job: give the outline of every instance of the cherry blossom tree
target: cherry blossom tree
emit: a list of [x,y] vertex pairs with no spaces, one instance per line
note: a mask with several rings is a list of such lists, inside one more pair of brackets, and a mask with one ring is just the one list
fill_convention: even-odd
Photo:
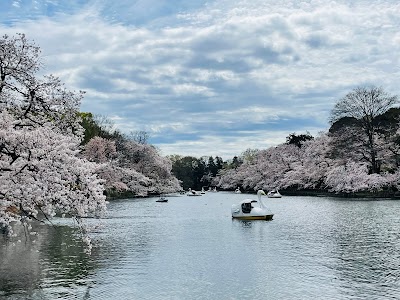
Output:
[[84,156],[90,161],[98,163],[102,163],[109,162],[116,158],[117,154],[115,143],[114,141],[96,136],[90,140],[85,146],[84,152]]
[[94,173],[96,165],[78,157],[79,149],[79,138],[61,134],[55,129],[52,123],[34,128],[26,127],[19,128],[14,125],[19,122],[8,111],[3,111],[0,116],[0,220],[0,224],[11,232],[10,222],[15,221],[22,221],[28,219],[39,220],[40,217],[51,218],[57,213],[66,214],[77,219],[91,215],[98,216],[105,212],[106,206],[102,183]]
[[353,193],[363,191],[368,191],[375,192],[380,191],[390,183],[390,180],[385,176],[375,173],[369,174],[369,167],[367,163],[349,161],[344,164],[338,164],[329,169],[327,173],[326,184],[330,191],[338,193]]
[[104,185],[108,195],[112,197],[115,195],[121,194],[129,192],[137,196],[146,196],[148,192],[148,188],[151,184],[151,179],[145,176],[141,173],[129,168],[120,167],[117,160],[118,154],[116,150],[115,142],[111,140],[95,136],[86,144],[83,152],[83,156],[90,161],[97,163],[96,172],[100,178],[104,180]]
[[118,159],[121,167],[133,170],[139,172],[151,180],[151,184],[148,188],[148,193],[154,194],[174,192],[181,189],[179,182],[172,174],[172,164],[169,159],[160,155],[154,146],[137,142],[132,140],[126,140],[123,144]]
[[41,65],[40,56],[40,48],[33,43],[27,40],[24,34],[17,34],[17,36],[11,37],[5,34],[0,40],[0,94],[5,90],[9,90],[18,91],[18,86],[31,81],[35,76]]
[[326,133],[322,133],[317,138],[304,142],[301,148],[301,155],[298,155],[300,163],[292,164],[292,169],[284,174],[284,177],[281,181],[281,187],[285,188],[288,187],[296,187],[299,189],[321,189],[325,188],[326,173],[328,169],[333,163],[330,157],[330,138]]
[[239,166],[235,169],[231,169],[221,172],[220,171],[218,186],[225,189],[241,186],[246,190],[250,190],[265,189],[269,190],[283,186],[284,174],[293,169],[299,162],[302,150],[298,147],[294,145],[283,144],[276,147],[272,147],[268,149],[255,151],[253,153],[252,159],[247,159]]
[[107,196],[111,198],[115,197],[119,197],[122,195],[147,196],[149,192],[149,188],[152,184],[152,180],[141,173],[129,168],[122,168],[115,164],[111,163],[104,163],[98,165],[96,171],[100,178],[105,181],[104,185],[107,193]]
[[302,149],[292,144],[282,144],[259,152],[256,158],[250,166],[251,166],[252,171],[247,171],[246,179],[244,181],[245,185],[254,189],[265,189],[269,190],[282,187],[286,184],[283,180],[286,173],[295,169],[297,164],[301,164]]
[[0,224],[6,231],[11,232],[10,224],[14,221],[23,221],[29,219],[41,220],[50,218],[57,213],[68,215],[77,219],[91,215],[97,216],[105,212],[106,204],[102,182],[95,174],[96,165],[79,156],[79,147],[84,131],[79,124],[78,109],[84,92],[73,92],[66,89],[59,79],[51,75],[40,78],[36,74],[40,67],[40,48],[27,40],[22,33],[15,37],[3,36],[0,40],[0,179]]
[[237,169],[222,169],[212,182],[212,185],[218,186],[220,188],[226,190],[233,190],[239,186],[242,186],[242,182],[243,182],[242,178],[239,178]]
[[133,140],[124,139],[119,142],[119,151],[118,151],[114,140],[97,137],[93,137],[85,146],[83,156],[89,160],[99,164],[96,171],[100,178],[105,179],[105,186],[108,195],[113,197],[119,194],[124,195],[128,193],[135,196],[146,196],[150,194],[156,194],[174,192],[181,189],[178,180],[171,174],[172,166],[171,161],[167,158],[162,157],[152,145],[137,142]]

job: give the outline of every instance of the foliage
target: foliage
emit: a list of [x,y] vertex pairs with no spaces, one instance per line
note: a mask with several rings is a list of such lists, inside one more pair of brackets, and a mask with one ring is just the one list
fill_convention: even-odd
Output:
[[14,221],[24,221],[28,219],[50,218],[57,213],[66,214],[78,220],[82,217],[102,214],[106,208],[102,182],[97,177],[95,173],[96,166],[79,156],[79,147],[83,133],[79,120],[78,109],[84,92],[75,92],[67,90],[58,78],[51,75],[40,78],[36,74],[40,68],[40,49],[33,43],[28,41],[22,33],[15,37],[3,36],[0,40],[0,145],[0,224],[4,231],[12,233],[10,224]]
[[286,143],[289,144],[293,144],[300,148],[305,142],[313,139],[313,136],[308,133],[308,132],[305,134],[296,135],[296,133],[291,133],[286,139]]
[[226,167],[215,177],[216,185],[224,189],[234,189],[238,186],[245,190],[269,189],[280,188],[278,189],[320,190],[337,193],[380,192],[395,193],[399,188],[400,144],[400,130],[399,126],[400,114],[400,109],[392,107],[397,101],[397,96],[390,96],[380,88],[357,88],[343,98],[339,100],[332,112],[331,127],[328,133],[322,133],[314,139],[310,134],[302,135],[290,134],[287,138],[286,143],[263,150],[251,152],[244,161],[233,168]]
[[199,158],[188,156],[183,157],[178,155],[174,155],[169,157],[172,162],[172,172],[181,182],[182,186],[184,190],[188,190],[190,188],[196,190],[200,190],[204,187],[208,187],[214,184],[214,179],[218,173],[223,167],[224,163],[221,157],[217,157],[213,158],[211,155],[208,159],[203,157]]
[[177,191],[181,189],[179,182],[171,173],[172,167],[170,160],[160,155],[156,148],[141,141],[131,140],[116,131],[107,134],[107,130],[102,130],[108,138],[104,138],[97,136],[93,137],[86,145],[82,154],[87,160],[99,163],[97,172],[101,178],[105,180],[105,187],[108,196],[115,197],[122,196],[128,194],[131,196],[146,196],[150,194],[157,194],[173,192]]
[[234,156],[232,160],[227,166],[228,168],[232,168],[236,169],[237,168],[243,163],[243,159],[237,156]]
[[[4,36],[0,41],[0,207],[0,230],[12,234],[11,222],[18,221],[23,222],[29,219],[41,221],[52,217],[57,214],[71,216],[83,225],[81,217],[98,216],[106,211],[106,193],[113,196],[126,193],[135,196],[145,196],[156,193],[167,193],[181,189],[179,182],[171,173],[172,165],[170,160],[161,156],[156,148],[146,143],[148,135],[139,131],[130,138],[115,130],[112,124],[107,118],[79,112],[79,106],[84,93],[67,90],[58,78],[51,75],[40,78],[36,74],[40,69],[40,48],[20,34],[15,37]],[[86,235],[83,241],[90,242]]]
[[253,161],[246,162],[236,169],[225,169],[220,172],[218,187],[225,189],[233,189],[239,185],[245,190],[253,190],[262,189],[269,190],[277,188],[282,189],[311,189],[324,190],[337,193],[353,193],[361,191],[369,191],[374,192],[389,188],[390,185],[397,186],[397,179],[390,174],[383,175],[377,174],[368,174],[368,169],[366,163],[355,162],[351,159],[332,159],[330,156],[331,137],[325,133],[312,140],[308,141],[300,148],[294,145],[282,144],[276,147],[272,147],[268,149],[259,151],[257,155]]
[[82,141],[82,145],[86,145],[91,139],[95,137],[99,137],[115,141],[116,143],[124,138],[122,134],[114,128],[114,125],[107,117],[99,115],[93,115],[92,113],[84,112],[79,112],[80,119],[80,123],[84,130],[84,137]]

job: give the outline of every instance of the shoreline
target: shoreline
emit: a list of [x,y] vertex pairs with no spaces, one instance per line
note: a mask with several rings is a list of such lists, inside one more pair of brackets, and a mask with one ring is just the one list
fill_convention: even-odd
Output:
[[[319,190],[304,189],[300,190],[294,189],[279,189],[280,193],[284,196],[301,196],[324,197],[349,198],[349,199],[366,198],[375,198],[396,199],[400,199],[400,192],[396,191],[366,192],[344,193],[345,192],[338,193],[330,192],[326,190]],[[113,193],[110,195],[106,195],[106,200],[109,201],[131,198],[147,198],[160,196],[160,194],[151,194],[144,196],[136,195],[131,192],[125,192],[120,194],[118,193]],[[255,190],[244,190],[243,193],[255,193]],[[234,190],[219,190],[225,192],[234,192]]]

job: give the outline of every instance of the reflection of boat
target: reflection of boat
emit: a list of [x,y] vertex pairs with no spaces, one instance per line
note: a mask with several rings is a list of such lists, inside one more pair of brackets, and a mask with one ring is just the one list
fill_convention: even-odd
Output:
[[282,196],[279,192],[278,190],[272,190],[267,193],[267,197],[272,198],[281,198]]
[[202,196],[202,194],[196,191],[191,189],[190,187],[189,190],[187,194],[185,195],[190,196]]
[[155,201],[158,202],[168,202],[168,199],[166,197],[162,196],[157,200]]
[[241,191],[239,187],[237,187],[235,191],[235,193],[241,193]]
[[231,212],[232,214],[232,218],[247,220],[272,220],[273,215],[267,208],[261,199],[261,195],[266,195],[262,189],[257,192],[258,200],[252,199],[247,199],[243,200],[237,204],[232,205]]

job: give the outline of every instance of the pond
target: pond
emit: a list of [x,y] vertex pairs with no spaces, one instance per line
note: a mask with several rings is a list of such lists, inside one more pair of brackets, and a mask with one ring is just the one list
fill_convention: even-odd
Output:
[[16,228],[20,235],[7,241],[0,236],[0,299],[257,299],[400,299],[400,202],[395,200],[375,199],[360,199],[352,200],[339,198],[287,196],[277,199],[266,198],[262,199],[274,214],[273,221],[248,221],[232,220],[230,211],[231,205],[254,195],[221,192],[211,193],[199,197],[177,196],[168,198],[168,203],[157,203],[155,198],[117,200],[109,203],[107,217],[101,220],[93,220],[97,226],[93,233],[93,247],[91,255],[85,254],[79,234],[70,219],[54,219],[54,225],[40,225],[33,229],[38,235],[29,234],[25,237],[24,230]]

